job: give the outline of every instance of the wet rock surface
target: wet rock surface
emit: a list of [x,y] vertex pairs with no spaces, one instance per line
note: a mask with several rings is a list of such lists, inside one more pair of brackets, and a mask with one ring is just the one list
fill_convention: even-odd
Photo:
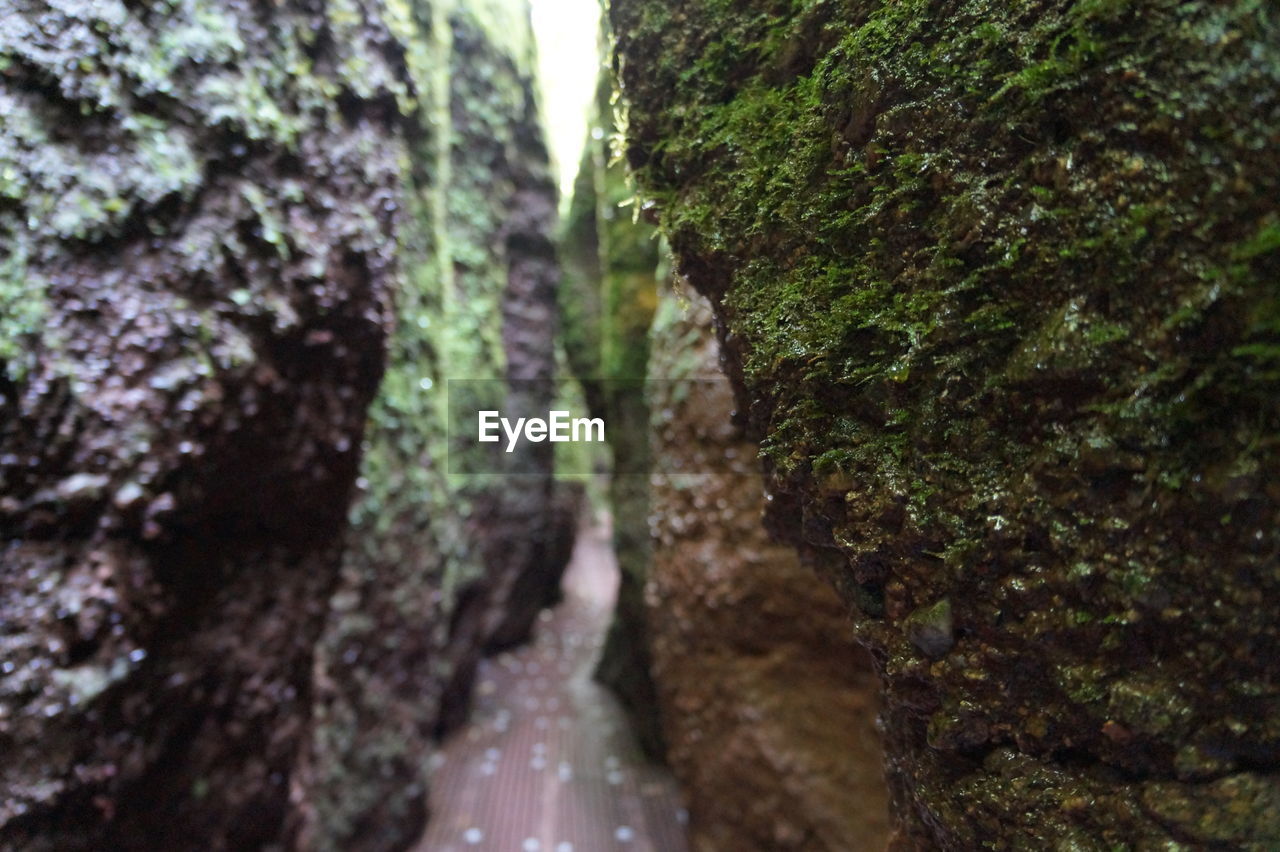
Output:
[[3,484],[0,614],[0,848],[176,848],[199,836],[212,848],[256,846],[284,837],[291,775],[310,715],[310,660],[339,562],[341,530],[368,404],[379,380],[397,270],[390,246],[399,226],[399,142],[394,103],[405,90],[385,26],[296,3],[263,10],[250,3],[9,5],[0,37],[3,195],[0,288],[0,474]]
[[646,594],[654,663],[653,674],[662,708],[668,759],[688,798],[691,846],[698,850],[842,850],[883,848],[889,831],[882,755],[875,727],[879,688],[868,653],[854,642],[847,609],[827,582],[801,563],[791,547],[770,540],[761,523],[765,497],[754,446],[733,422],[733,391],[720,373],[709,308],[700,296],[676,286],[663,289],[654,327],[650,367],[653,449],[669,469],[691,472],[653,477],[650,527],[654,547]]
[[555,303],[560,271],[551,240],[556,198],[535,99],[527,4],[514,0],[490,4],[438,3],[424,13],[416,45],[429,53],[409,62],[418,84],[422,126],[410,139],[413,167],[407,178],[416,231],[401,245],[409,273],[399,299],[387,377],[374,404],[341,582],[332,599],[333,613],[317,659],[318,713],[311,763],[307,842],[318,849],[402,849],[417,840],[427,815],[425,769],[436,738],[462,725],[470,713],[477,669],[484,655],[525,641],[540,610],[554,601],[572,546],[579,495],[553,486],[551,445],[527,444],[500,458],[499,475],[467,477],[452,469],[445,407],[450,380],[486,380],[501,388],[506,407],[547,410],[555,364]]
[[1279,120],[1276,10],[1253,3],[1034,3],[995,10],[985,2],[692,4],[615,0],[610,7],[628,123],[628,156],[643,194],[656,204],[683,274],[710,299],[741,407],[762,447],[771,492],[770,524],[835,580],[885,684],[884,731],[899,848],[1272,847],[1280,836],[1272,808],[1280,741],[1276,611],[1279,495],[1266,473],[1277,468],[1276,174],[1272,153]]
[[[555,590],[554,553],[564,553],[568,506],[551,519],[550,460],[530,460],[540,503],[502,508],[484,524],[468,525],[471,498],[449,491],[440,398],[451,364],[468,363],[497,380],[550,369],[555,263],[548,238],[555,203],[530,86],[527,6],[495,3],[471,17],[444,3],[410,9],[373,2],[252,4],[220,2],[9,4],[0,38],[0,540],[0,849],[257,848],[274,844],[347,849],[401,849],[418,835],[426,812],[422,768],[441,710],[444,681],[473,664],[497,624],[513,642],[536,612],[507,612],[508,594]],[[452,633],[450,618],[476,583],[486,590],[484,629]],[[472,230],[448,231],[449,208],[484,188],[488,214]],[[515,539],[530,548],[496,563],[480,551]]]

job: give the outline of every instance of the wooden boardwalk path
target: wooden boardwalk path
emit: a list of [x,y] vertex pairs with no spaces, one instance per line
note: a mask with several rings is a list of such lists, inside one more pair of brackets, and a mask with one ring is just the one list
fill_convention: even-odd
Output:
[[544,612],[533,644],[483,663],[472,723],[447,741],[434,761],[431,782],[431,820],[418,852],[686,852],[683,824],[686,819],[675,783],[667,771],[646,762],[614,697],[590,678],[608,623],[617,584],[617,568],[605,531],[594,529],[582,533],[565,578],[566,600],[553,611]]

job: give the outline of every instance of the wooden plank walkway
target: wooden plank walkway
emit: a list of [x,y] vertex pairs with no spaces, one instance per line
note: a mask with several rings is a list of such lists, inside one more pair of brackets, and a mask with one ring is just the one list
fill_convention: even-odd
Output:
[[432,764],[431,820],[418,852],[687,852],[683,825],[687,820],[675,782],[666,770],[645,762],[615,698],[590,678],[610,617],[617,584],[617,569],[606,531],[595,529],[582,532],[565,578],[565,602],[542,615],[533,644],[484,663],[478,681],[476,708],[471,724],[446,742]]

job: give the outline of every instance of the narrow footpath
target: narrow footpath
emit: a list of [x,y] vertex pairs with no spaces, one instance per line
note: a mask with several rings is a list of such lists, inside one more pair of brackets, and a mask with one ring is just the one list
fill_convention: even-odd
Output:
[[685,814],[670,772],[646,762],[613,695],[590,679],[607,628],[617,588],[617,568],[606,530],[594,528],[582,532],[564,580],[565,601],[554,610],[543,612],[533,644],[483,663],[472,722],[448,741],[436,757],[431,776],[431,821],[417,852],[685,852]]

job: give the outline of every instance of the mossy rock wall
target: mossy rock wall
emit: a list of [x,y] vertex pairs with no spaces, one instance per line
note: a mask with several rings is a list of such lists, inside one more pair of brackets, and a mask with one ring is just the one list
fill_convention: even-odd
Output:
[[1275,5],[1258,2],[1028,2],[914,0],[899,3],[612,0],[609,8],[627,114],[627,156],[644,196],[656,203],[682,272],[712,300],[729,370],[761,447],[773,499],[769,523],[838,583],[885,683],[884,731],[895,816],[902,848],[1273,848],[1280,840],[1276,760],[1280,755],[1277,591],[1280,350],[1276,144],[1280,123],[1280,26]]
[[652,224],[635,219],[633,210],[623,205],[633,196],[623,163],[614,155],[613,77],[605,72],[598,83],[592,121],[562,237],[566,282],[560,298],[567,361],[583,387],[583,396],[593,416],[604,418],[612,462],[609,499],[620,578],[618,600],[595,676],[618,695],[630,717],[644,749],[650,756],[661,760],[664,751],[658,702],[651,676],[651,657],[644,592],[651,557],[649,537],[649,413],[645,388],[649,351],[649,333],[657,298],[658,241]]
[[[565,547],[548,533],[549,458],[526,460],[543,502],[513,507],[445,475],[443,394],[447,377],[507,379],[550,367],[553,300],[555,265],[547,237],[554,200],[531,91],[527,8],[522,2],[454,3],[350,2],[30,4],[9,10],[0,37],[0,542],[0,849],[258,848],[273,845],[352,849],[401,849],[414,841],[426,811],[422,773],[448,681],[460,684],[494,629],[511,629],[508,592],[548,565],[528,549]],[[481,628],[456,630],[462,587],[484,588]],[[497,508],[481,517],[471,507],[487,495]],[[460,142],[486,138],[484,157]],[[509,540],[527,549],[494,559]]]
[[349,492],[357,470],[366,407],[378,384],[400,271],[394,248],[402,228],[403,116],[414,96],[399,58],[404,19],[377,4],[193,2],[10,6],[0,36],[0,252],[2,529],[0,676],[0,849],[181,849],[200,837],[209,848],[251,848],[289,838],[289,791],[310,716],[312,653],[336,574]]
[[569,493],[553,497],[551,445],[526,445],[502,459],[508,476],[471,477],[450,473],[446,402],[450,380],[509,382],[508,403],[547,411],[555,366],[556,290],[560,275],[552,241],[556,198],[534,93],[532,44],[525,0],[486,3],[440,2],[417,9],[427,59],[415,76],[421,93],[421,133],[410,137],[409,203],[417,230],[402,249],[407,270],[386,377],[373,406],[342,582],[333,600],[334,614],[316,665],[321,691],[315,755],[315,795],[309,811],[316,847],[341,850],[403,848],[415,840],[423,824],[427,761],[434,740],[466,720],[477,665],[485,652],[525,641],[540,609],[555,599],[576,525],[576,504]]

